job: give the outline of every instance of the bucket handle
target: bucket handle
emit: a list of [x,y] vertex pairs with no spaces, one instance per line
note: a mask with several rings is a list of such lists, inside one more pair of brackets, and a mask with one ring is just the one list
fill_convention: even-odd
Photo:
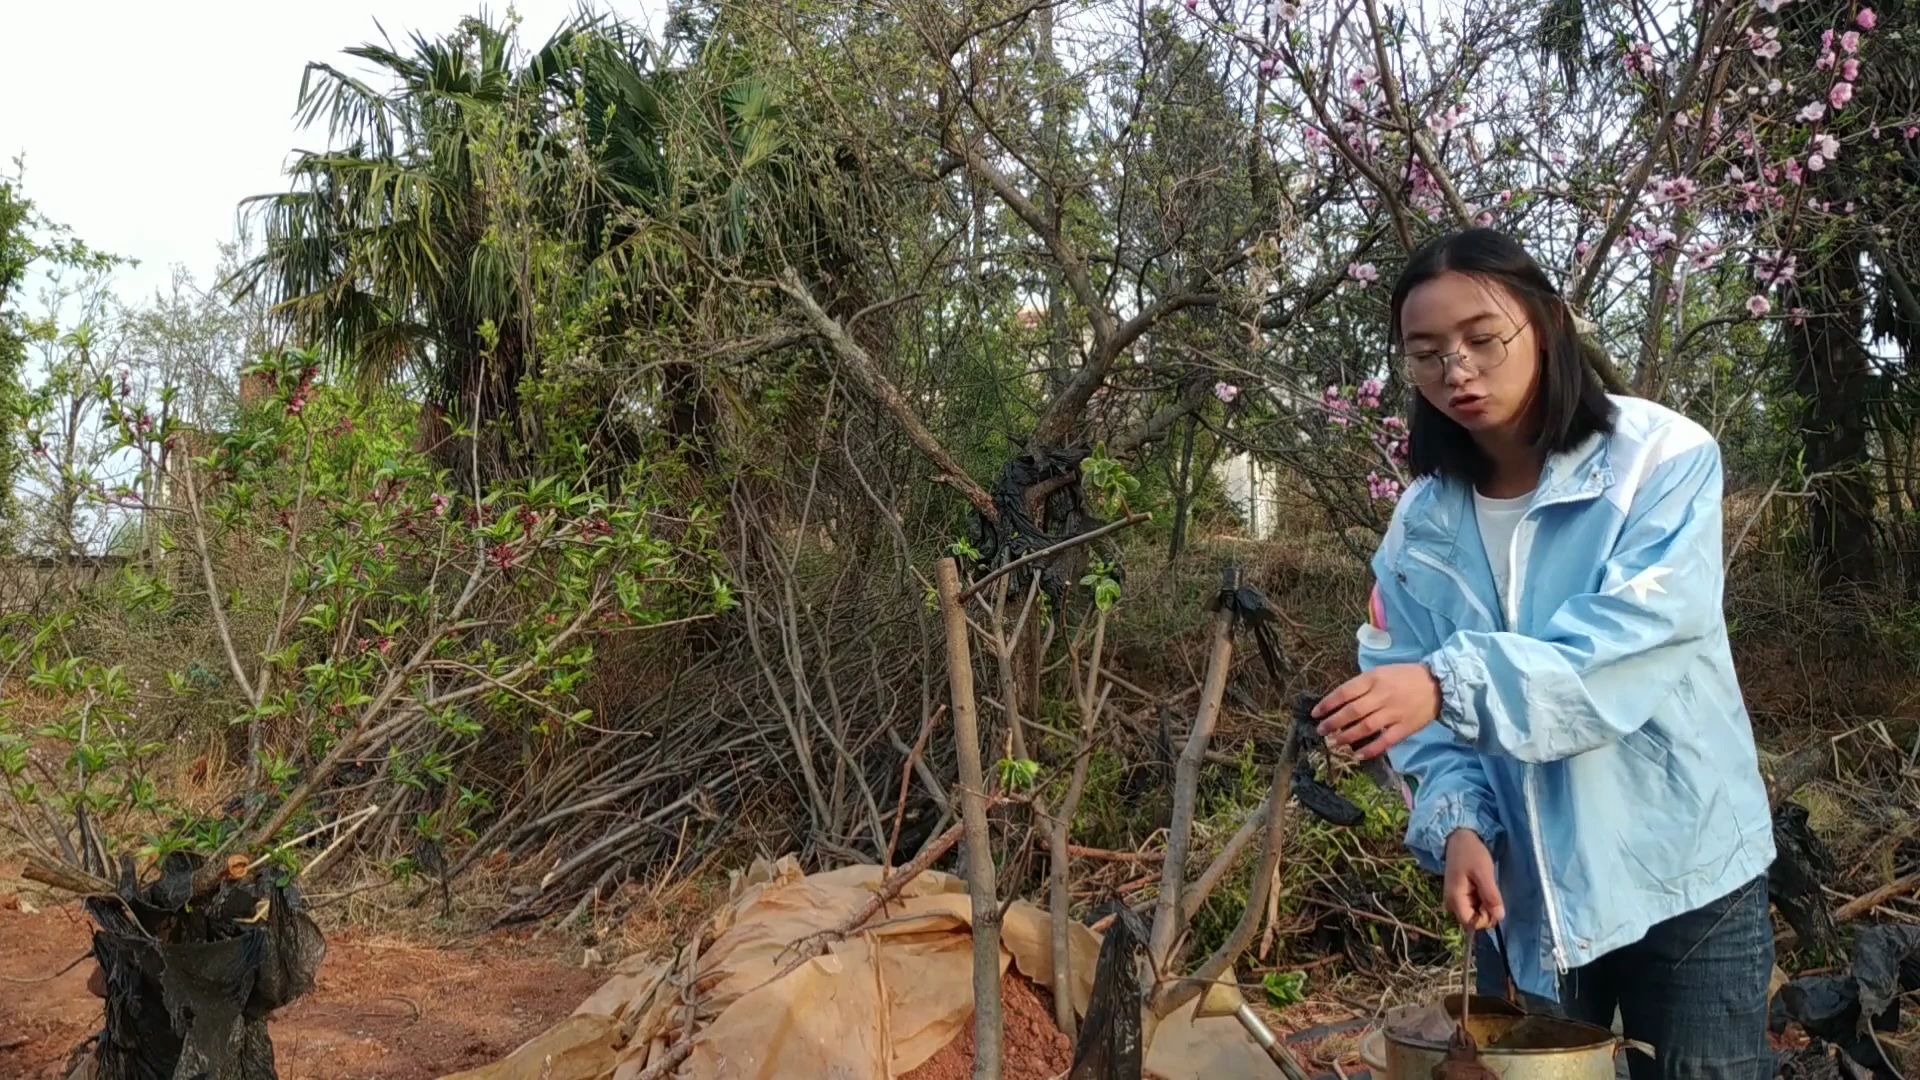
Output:
[[1651,1059],[1657,1059],[1657,1053],[1655,1047],[1643,1041],[1623,1038],[1616,1038],[1614,1053],[1616,1058],[1623,1052],[1630,1049],[1638,1052]]

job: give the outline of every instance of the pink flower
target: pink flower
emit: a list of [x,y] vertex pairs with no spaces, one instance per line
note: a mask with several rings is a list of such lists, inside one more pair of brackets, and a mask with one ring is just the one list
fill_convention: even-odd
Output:
[[1907,126],[1903,132],[1903,138],[1907,140],[1913,140],[1920,137],[1920,126]]
[[1813,102],[1805,106],[1797,115],[1799,120],[1809,123],[1817,122],[1825,116],[1826,110],[1826,105],[1819,102]]
[[1854,90],[1853,83],[1842,81],[1834,84],[1829,91],[1828,100],[1833,109],[1837,111],[1844,108],[1852,99]]
[[1830,134],[1823,132],[1816,136],[1813,141],[1816,151],[1829,160],[1835,159],[1839,155],[1840,147],[1839,140]]
[[1583,262],[1586,260],[1591,250],[1591,246],[1590,242],[1582,241],[1577,243],[1574,251],[1576,260]]
[[430,500],[432,508],[432,516],[436,518],[442,518],[446,516],[450,506],[450,498],[443,494],[434,494]]
[[1328,386],[1323,393],[1322,402],[1329,413],[1331,422],[1342,427],[1348,427],[1351,422],[1349,415],[1351,407],[1340,387]]
[[1429,117],[1426,122],[1428,127],[1436,134],[1447,134],[1469,120],[1471,116],[1470,110],[1463,104],[1456,103],[1448,108],[1445,112]]
[[1797,275],[1797,257],[1792,254],[1779,255],[1763,254],[1757,257],[1757,277],[1762,283],[1770,286],[1791,283]]
[[504,571],[513,568],[520,560],[520,554],[506,543],[499,543],[486,551],[486,561],[496,569]]
[[1659,179],[1655,185],[1656,199],[1661,202],[1668,202],[1683,206],[1688,205],[1697,191],[1697,182],[1687,177],[1673,177]]
[[1841,35],[1840,42],[1842,50],[1850,55],[1857,53],[1861,39],[1859,33],[1854,31],[1849,31]]
[[1842,79],[1849,81],[1854,81],[1858,79],[1860,66],[1858,59],[1850,58],[1841,63],[1840,74]]
[[1325,148],[1329,141],[1326,134],[1316,127],[1309,125],[1304,128],[1302,134],[1303,139],[1309,147],[1318,150]]
[[1215,383],[1213,389],[1214,396],[1224,403],[1231,404],[1238,396],[1241,388],[1223,381]]
[[1835,36],[1833,29],[1828,29],[1822,32],[1821,41],[1821,48],[1824,50],[1829,50],[1833,47]]
[[1475,217],[1475,225],[1482,227],[1490,227],[1494,221],[1494,216],[1491,211],[1481,211]]
[[1639,41],[1634,43],[1623,57],[1623,63],[1628,73],[1650,77],[1658,71],[1658,65],[1651,47],[1647,42]]
[[1697,269],[1705,269],[1714,265],[1719,260],[1724,246],[1718,242],[1708,241],[1700,244],[1689,254],[1689,262]]
[[1262,58],[1259,64],[1259,73],[1264,78],[1271,78],[1277,69],[1277,60],[1273,55],[1269,55]]
[[1379,279],[1379,273],[1377,267],[1369,262],[1364,263],[1350,263],[1347,269],[1347,276],[1352,280],[1359,283],[1364,287],[1377,283]]
[[1771,302],[1763,295],[1756,294],[1749,297],[1745,306],[1750,315],[1755,318],[1761,318],[1767,315],[1771,310]]
[[1358,402],[1362,407],[1370,409],[1379,409],[1381,402],[1381,396],[1385,390],[1383,385],[1378,379],[1367,379],[1360,384],[1357,395]]
[[1185,0],[1185,7],[1191,12],[1198,12],[1199,3],[1198,0]]
[[1871,32],[1876,28],[1878,21],[1878,16],[1872,8],[1862,8],[1856,16],[1856,23],[1862,30]]
[[1831,51],[1825,51],[1818,58],[1816,62],[1816,69],[1823,71],[1829,70],[1833,68],[1838,60],[1836,54]]
[[1402,487],[1398,480],[1388,477],[1382,477],[1376,472],[1369,472],[1367,479],[1369,496],[1376,501],[1397,502],[1402,493]]
[[1789,314],[1791,323],[1796,326],[1804,325],[1809,313],[1807,308],[1803,307],[1795,307],[1790,309]]
[[1807,162],[1807,169],[1813,172],[1818,172],[1823,170],[1827,163],[1825,158],[1817,152],[1809,155]]

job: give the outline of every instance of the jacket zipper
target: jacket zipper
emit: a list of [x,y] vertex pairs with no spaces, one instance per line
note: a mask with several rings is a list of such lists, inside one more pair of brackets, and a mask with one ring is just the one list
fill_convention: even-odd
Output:
[[[1523,791],[1529,818],[1529,830],[1538,869],[1547,918],[1550,943],[1557,974],[1564,976],[1570,970],[1562,941],[1557,901],[1553,889],[1540,821],[1536,791],[1537,765],[1524,765]],[[1527,533],[1528,519],[1535,507],[1530,505],[1522,514],[1508,543],[1509,573],[1506,603],[1507,630],[1517,632],[1519,605],[1523,582],[1520,547],[1523,535],[1531,545],[1531,536]]]

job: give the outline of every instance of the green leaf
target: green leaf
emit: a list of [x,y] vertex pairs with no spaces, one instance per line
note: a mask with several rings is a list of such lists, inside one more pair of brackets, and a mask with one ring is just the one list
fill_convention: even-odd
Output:
[[997,764],[1001,785],[1006,791],[1022,791],[1030,789],[1036,781],[1040,772],[1040,765],[1036,760],[1024,759],[1001,759]]
[[1270,1003],[1276,1007],[1283,1007],[1298,1004],[1305,1000],[1305,991],[1307,976],[1303,970],[1292,972],[1268,972],[1261,981]]

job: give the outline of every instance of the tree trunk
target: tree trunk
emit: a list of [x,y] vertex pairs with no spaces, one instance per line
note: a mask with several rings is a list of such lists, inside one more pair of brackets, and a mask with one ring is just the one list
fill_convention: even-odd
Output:
[[1870,582],[1875,578],[1878,562],[1873,530],[1875,498],[1870,471],[1871,420],[1867,405],[1874,378],[1868,355],[1860,343],[1864,314],[1857,256],[1844,248],[1809,273],[1796,299],[1812,314],[1787,328],[1794,389],[1804,400],[1801,433],[1806,470],[1810,476],[1810,545],[1822,588]]
[[1193,478],[1192,469],[1197,420],[1189,416],[1183,436],[1175,485],[1175,504],[1169,548],[1169,560],[1177,559],[1183,551],[1187,542],[1188,525],[1193,499]]

